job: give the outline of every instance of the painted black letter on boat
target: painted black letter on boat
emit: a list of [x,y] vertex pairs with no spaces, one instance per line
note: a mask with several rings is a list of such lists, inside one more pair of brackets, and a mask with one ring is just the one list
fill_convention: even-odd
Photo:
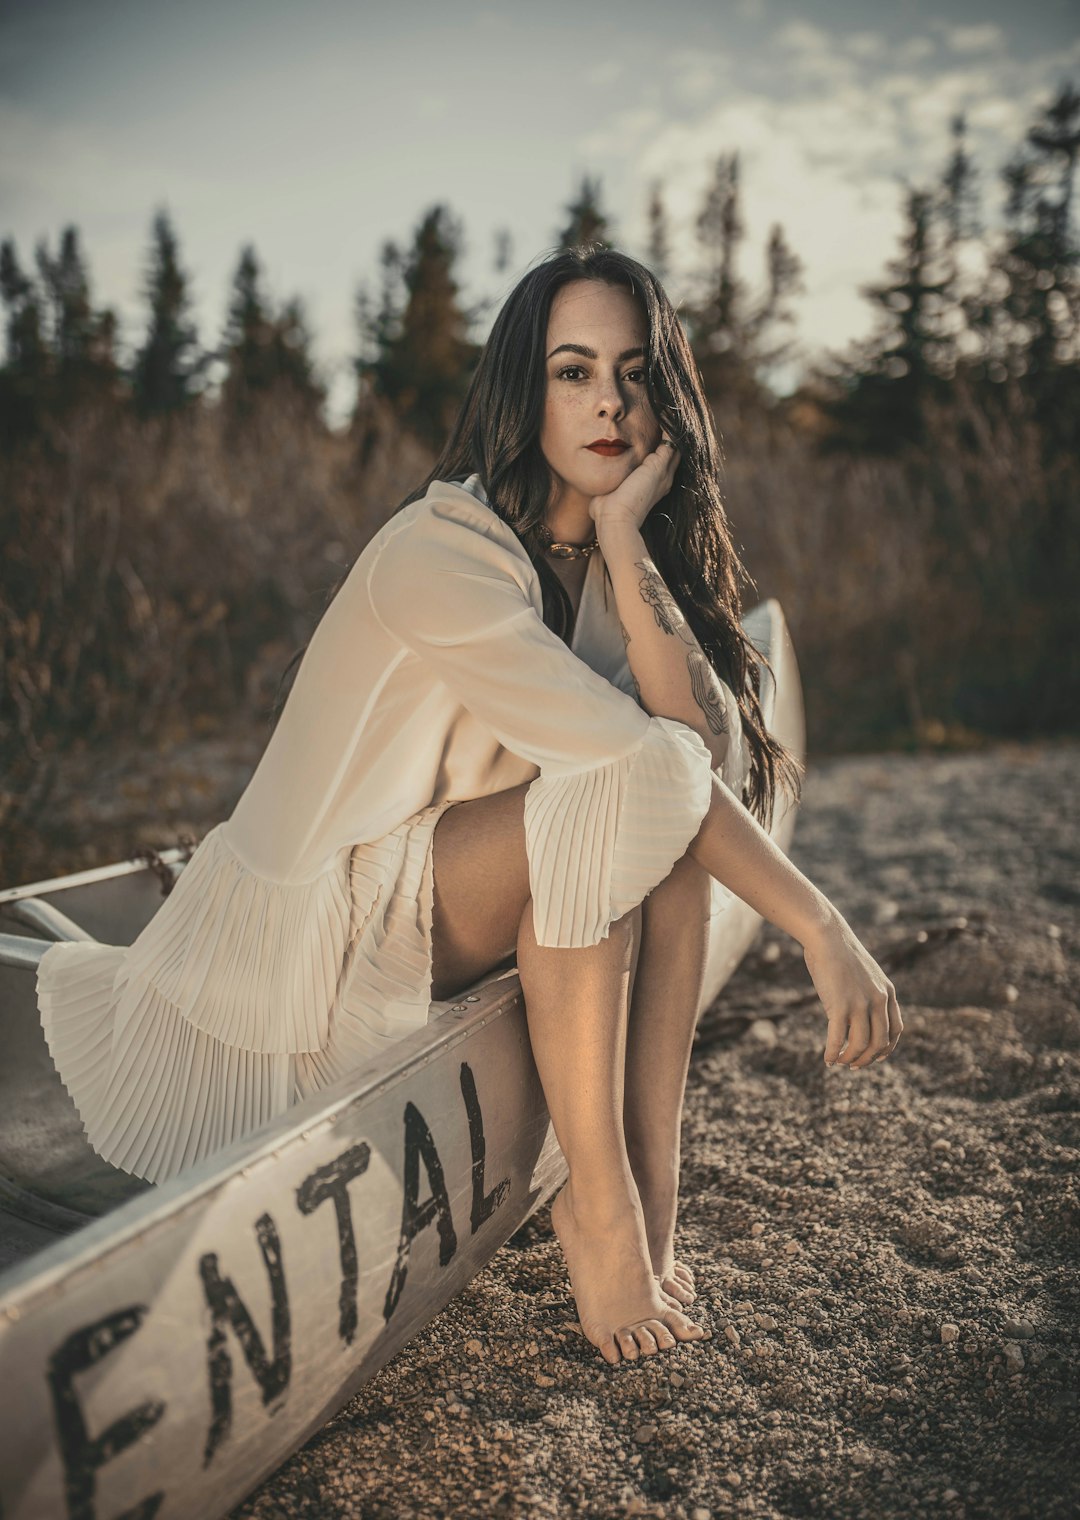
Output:
[[[118,1418],[97,1436],[90,1438],[75,1383],[76,1376],[95,1366],[120,1343],[139,1329],[146,1312],[145,1305],[131,1305],[69,1334],[48,1360],[48,1379],[52,1395],[57,1438],[63,1462],[65,1503],[70,1520],[94,1520],[97,1471],[135,1443],[162,1418],[167,1405],[160,1401],[148,1399]],[[157,1513],[165,1494],[159,1491],[140,1500],[136,1514],[148,1520]]]
[[509,1176],[503,1178],[487,1195],[484,1191],[486,1152],[483,1118],[474,1075],[468,1062],[462,1061],[460,1068],[460,1084],[468,1119],[470,1143],[472,1155],[472,1187],[471,1232],[474,1236],[477,1231],[495,1211],[509,1192],[511,1183]]
[[348,1150],[307,1177],[297,1190],[297,1206],[302,1214],[310,1214],[327,1198],[332,1198],[335,1210],[342,1276],[339,1305],[339,1335],[346,1344],[352,1344],[357,1330],[358,1257],[348,1184],[366,1172],[371,1153],[366,1141]]
[[[383,1310],[384,1320],[389,1321],[404,1288],[408,1267],[408,1256],[413,1241],[436,1216],[438,1223],[440,1268],[449,1265],[457,1251],[457,1239],[441,1161],[430,1130],[418,1108],[411,1102],[407,1102],[404,1115],[405,1145],[402,1223],[396,1259]],[[419,1163],[423,1159],[431,1189],[431,1197],[422,1205],[418,1204],[419,1184]]]
[[257,1219],[255,1227],[269,1279],[272,1303],[273,1358],[268,1360],[259,1331],[231,1278],[220,1278],[217,1253],[207,1253],[199,1259],[199,1271],[213,1323],[207,1346],[209,1366],[212,1417],[203,1456],[203,1466],[208,1466],[218,1446],[229,1433],[232,1415],[231,1385],[232,1363],[227,1344],[227,1326],[231,1326],[239,1341],[248,1366],[259,1385],[265,1407],[287,1391],[291,1370],[291,1335],[289,1305],[279,1237],[272,1217],[266,1212]]

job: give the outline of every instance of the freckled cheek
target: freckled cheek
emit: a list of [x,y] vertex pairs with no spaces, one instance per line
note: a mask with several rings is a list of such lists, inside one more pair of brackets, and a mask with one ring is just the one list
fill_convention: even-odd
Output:
[[547,446],[556,449],[576,449],[580,444],[580,432],[588,413],[588,408],[579,397],[574,396],[561,400],[558,404],[549,406],[545,414],[544,431],[544,441]]

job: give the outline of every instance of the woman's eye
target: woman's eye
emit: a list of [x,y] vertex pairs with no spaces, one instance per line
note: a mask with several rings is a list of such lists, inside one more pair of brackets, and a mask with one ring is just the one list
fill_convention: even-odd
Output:
[[[575,374],[584,374],[583,367],[578,365],[570,365],[564,367],[557,372],[557,378],[565,378]],[[627,381],[637,376],[637,383],[643,383],[645,378],[645,371],[641,367],[626,373],[623,378]]]

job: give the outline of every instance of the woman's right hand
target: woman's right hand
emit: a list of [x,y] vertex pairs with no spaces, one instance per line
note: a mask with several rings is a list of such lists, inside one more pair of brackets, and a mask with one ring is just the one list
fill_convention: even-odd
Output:
[[804,945],[804,960],[822,1004],[829,1023],[824,1059],[829,1066],[841,1064],[859,1069],[877,1060],[884,1060],[895,1048],[904,1027],[894,985],[859,940],[839,913]]
[[671,439],[662,436],[659,444],[610,493],[592,498],[589,509],[599,535],[613,521],[626,521],[639,531],[652,507],[670,491],[681,456]]

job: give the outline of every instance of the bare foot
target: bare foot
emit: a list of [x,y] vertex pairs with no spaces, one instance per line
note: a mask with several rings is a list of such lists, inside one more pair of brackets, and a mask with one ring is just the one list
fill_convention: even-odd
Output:
[[559,1191],[551,1206],[552,1223],[565,1257],[582,1331],[610,1365],[673,1347],[679,1341],[709,1338],[709,1333],[666,1300],[650,1264],[641,1208],[629,1208],[613,1221],[582,1220],[575,1216],[570,1182]]
[[670,1307],[676,1308],[693,1303],[696,1298],[696,1290],[693,1276],[688,1266],[674,1259],[670,1270],[656,1271],[654,1275],[660,1287],[661,1295]]
[[691,1269],[674,1257],[674,1238],[678,1198],[678,1176],[670,1171],[661,1181],[650,1175],[639,1165],[634,1170],[644,1217],[653,1273],[661,1288],[661,1295],[670,1307],[679,1308],[693,1303],[696,1299],[695,1282]]

